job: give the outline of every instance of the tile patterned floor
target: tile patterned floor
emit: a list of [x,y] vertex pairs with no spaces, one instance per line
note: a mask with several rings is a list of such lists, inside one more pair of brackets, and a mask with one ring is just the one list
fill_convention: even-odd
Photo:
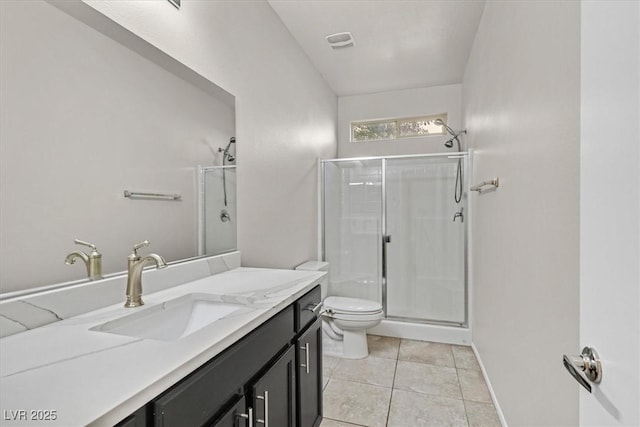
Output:
[[370,356],[365,359],[349,360],[327,356],[323,357],[324,381],[324,419],[320,427],[352,427],[356,426],[379,427],[461,426],[470,427],[500,427],[500,423],[473,351],[468,347],[377,336],[368,336]]

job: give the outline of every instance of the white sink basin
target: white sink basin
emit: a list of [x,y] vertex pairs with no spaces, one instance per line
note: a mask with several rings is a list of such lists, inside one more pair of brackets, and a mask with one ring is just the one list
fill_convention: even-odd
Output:
[[154,306],[142,308],[133,313],[91,328],[90,330],[139,338],[154,339],[165,341],[175,341],[187,336],[217,321],[228,317],[232,314],[239,314],[253,310],[239,303],[232,303],[220,301],[220,297],[212,295],[193,293]]

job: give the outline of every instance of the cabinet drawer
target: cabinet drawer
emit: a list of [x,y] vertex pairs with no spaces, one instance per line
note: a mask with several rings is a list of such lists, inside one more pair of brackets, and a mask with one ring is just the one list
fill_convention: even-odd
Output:
[[200,426],[215,416],[237,391],[281,350],[287,345],[294,335],[294,308],[291,305],[249,334],[240,341],[209,362],[152,402],[155,426],[169,427],[174,426],[179,427]]
[[302,331],[306,326],[314,321],[317,317],[321,307],[318,305],[322,302],[321,297],[321,289],[320,285],[318,285],[295,302],[295,311],[296,317],[295,328],[296,332]]

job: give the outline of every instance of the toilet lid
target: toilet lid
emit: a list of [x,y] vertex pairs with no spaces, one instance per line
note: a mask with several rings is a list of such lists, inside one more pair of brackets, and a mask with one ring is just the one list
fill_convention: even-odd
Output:
[[329,309],[339,313],[376,313],[382,310],[381,304],[377,302],[368,300],[345,297],[338,297],[333,296],[325,298],[323,306],[327,309]]

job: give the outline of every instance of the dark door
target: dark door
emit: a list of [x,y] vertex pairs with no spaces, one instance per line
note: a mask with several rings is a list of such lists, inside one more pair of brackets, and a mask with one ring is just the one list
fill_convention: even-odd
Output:
[[298,415],[299,419],[298,423],[299,427],[314,427],[318,426],[322,420],[322,325],[322,319],[318,319],[299,339],[297,343],[298,363]]
[[215,422],[213,423],[211,427],[253,427],[253,414],[251,408],[246,408],[246,401],[244,396],[241,396],[236,403]]
[[294,349],[292,345],[286,352],[256,383],[252,388],[253,394],[254,424],[258,427],[294,427],[296,420],[296,397],[295,388],[296,384],[295,355]]

